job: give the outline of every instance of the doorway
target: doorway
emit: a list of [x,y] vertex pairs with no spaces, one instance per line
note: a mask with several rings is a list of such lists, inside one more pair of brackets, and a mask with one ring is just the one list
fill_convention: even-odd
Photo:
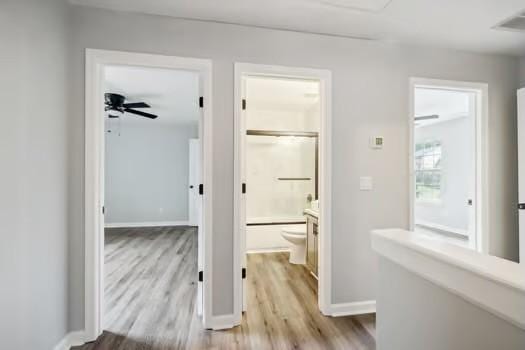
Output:
[[483,84],[444,81],[425,79],[411,79],[410,89],[411,103],[411,111],[409,119],[410,132],[410,228],[417,233],[444,240],[479,251],[487,251],[487,241],[486,237],[487,219],[486,157],[486,111],[487,87]]
[[[209,327],[211,312],[210,278],[211,274],[211,168],[211,62],[207,60],[135,53],[87,49],[86,54],[86,157],[85,180],[85,240],[86,251],[85,274],[85,311],[86,341],[93,341],[101,334],[104,327],[105,306],[104,293],[105,286],[111,282],[104,270],[104,227],[106,223],[114,230],[121,230],[120,226],[126,226],[124,234],[134,235],[140,230],[138,242],[152,240],[165,247],[162,238],[171,239],[176,227],[188,228],[186,232],[188,247],[197,241],[198,249],[194,276],[189,276],[196,288],[189,283],[185,295],[193,301],[205,327]],[[137,94],[132,92],[125,96],[125,92],[108,82],[108,71],[136,69],[153,73],[137,87],[156,84],[170,75],[184,76],[192,81],[191,96],[186,96],[189,108],[193,110],[194,118],[189,125],[173,127],[170,119],[179,117],[168,116],[165,106],[154,93],[141,95],[144,101],[137,101]],[[193,238],[189,213],[190,197],[189,184],[190,152],[198,164],[197,173],[192,175],[198,189],[199,198],[193,204],[197,211],[192,220],[196,220],[197,239]],[[138,179],[125,175],[141,158],[145,163],[139,183],[125,189],[119,187]],[[125,105],[114,105],[103,98],[108,89],[123,97]],[[166,175],[171,174],[170,179],[151,178],[152,172],[163,164],[171,168],[161,172]],[[155,186],[162,180],[177,182],[179,186],[150,191]],[[125,199],[123,194],[140,196],[141,188],[146,188],[146,198]],[[198,139],[198,148],[190,151],[191,139]],[[167,158],[160,159],[161,150],[171,148]],[[176,256],[167,251],[165,262],[176,260]],[[114,307],[112,318],[118,319],[123,313]],[[111,239],[117,241],[123,237],[116,232],[111,232]],[[175,129],[179,134],[159,135]],[[124,81],[134,74],[120,74]],[[148,253],[142,252],[135,257],[147,257]],[[153,125],[152,121],[156,122],[156,131],[150,129]],[[173,159],[175,152],[180,156],[178,161]],[[108,171],[112,172],[111,181],[106,176]],[[169,276],[165,276],[167,284],[172,283]],[[139,263],[136,258],[126,264]],[[178,97],[172,93],[169,99],[174,100]],[[180,117],[191,115],[185,111]],[[145,138],[144,134],[151,131],[151,135]],[[149,164],[158,160],[157,166]],[[149,226],[146,233],[142,226]],[[177,140],[183,143],[171,145]],[[151,153],[152,148],[158,151]],[[120,177],[122,181],[114,181]]]
[[250,312],[248,293],[252,293],[257,287],[247,282],[251,272],[260,280],[263,265],[277,274],[283,271],[292,273],[296,277],[304,274],[316,291],[313,304],[325,315],[331,315],[330,288],[331,284],[330,243],[331,239],[330,196],[330,79],[330,71],[236,63],[235,68],[235,196],[234,279],[234,323],[240,324],[243,311]]

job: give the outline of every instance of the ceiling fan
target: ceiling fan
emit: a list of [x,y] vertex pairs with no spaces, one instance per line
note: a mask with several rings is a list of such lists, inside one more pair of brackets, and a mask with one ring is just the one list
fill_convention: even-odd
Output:
[[144,102],[124,103],[126,99],[125,96],[119,94],[113,93],[105,93],[105,111],[109,111],[108,116],[110,118],[119,118],[119,115],[111,114],[111,110],[112,111],[123,113],[129,113],[152,119],[155,119],[159,116],[152,114],[133,109],[134,108],[150,108],[150,105]]

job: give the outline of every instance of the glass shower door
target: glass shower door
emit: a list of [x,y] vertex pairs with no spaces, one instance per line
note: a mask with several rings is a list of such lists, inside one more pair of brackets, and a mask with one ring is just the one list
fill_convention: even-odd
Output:
[[247,223],[283,222],[303,220],[303,210],[310,206],[311,200],[316,199],[317,168],[316,163],[317,137],[289,136],[247,135],[247,157],[246,161],[247,181],[250,185],[250,190],[247,199]]

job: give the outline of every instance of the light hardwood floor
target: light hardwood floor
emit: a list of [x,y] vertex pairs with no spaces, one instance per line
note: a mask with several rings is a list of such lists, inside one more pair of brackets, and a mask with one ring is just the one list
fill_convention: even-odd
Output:
[[146,350],[207,349],[375,349],[375,315],[331,318],[321,315],[317,306],[317,283],[302,266],[288,264],[287,253],[253,254],[248,255],[248,310],[243,317],[242,325],[231,330],[219,331],[204,330],[196,314],[197,242],[196,228],[187,227],[160,227],[149,228],[106,229],[105,264],[105,331],[97,341],[74,349],[80,350]]

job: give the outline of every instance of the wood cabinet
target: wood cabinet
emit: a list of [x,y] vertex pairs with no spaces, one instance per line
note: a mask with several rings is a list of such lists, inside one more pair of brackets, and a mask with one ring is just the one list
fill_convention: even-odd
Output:
[[307,224],[307,243],[306,262],[306,266],[317,279],[318,271],[318,249],[319,245],[318,236],[318,220],[316,217],[306,214]]

